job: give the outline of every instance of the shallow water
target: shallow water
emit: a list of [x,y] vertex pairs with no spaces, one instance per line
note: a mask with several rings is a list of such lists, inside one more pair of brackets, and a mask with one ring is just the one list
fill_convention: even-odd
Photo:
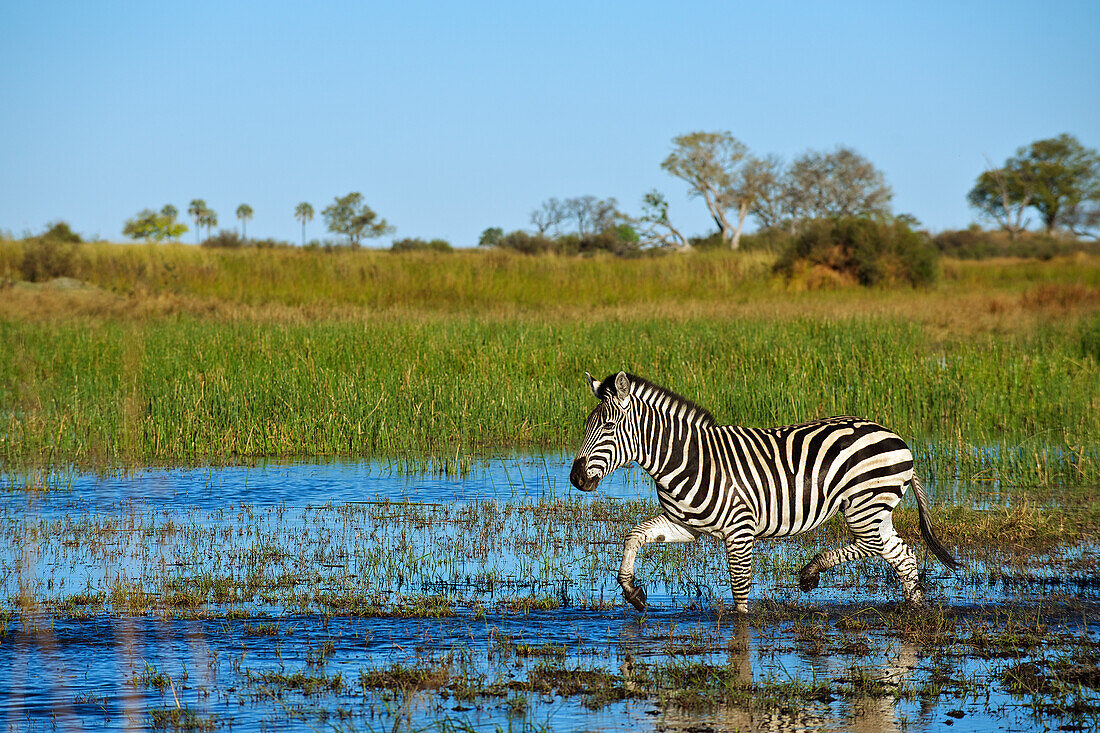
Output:
[[[0,641],[0,718],[10,729],[262,726],[275,730],[440,729],[701,729],[924,730],[950,723],[954,730],[1094,724],[1100,707],[1090,670],[1100,656],[1100,584],[1096,583],[1097,548],[1090,546],[1020,559],[981,552],[956,576],[927,560],[925,586],[934,623],[899,608],[897,583],[885,562],[867,560],[832,572],[808,595],[797,591],[796,571],[814,552],[844,541],[828,531],[758,545],[751,617],[747,623],[728,611],[725,561],[716,542],[643,549],[637,571],[652,604],[644,618],[622,603],[615,578],[622,537],[632,524],[656,512],[650,481],[636,470],[616,473],[595,495],[583,495],[568,486],[569,456],[498,457],[466,464],[463,476],[411,474],[400,467],[376,463],[270,464],[248,467],[143,470],[115,477],[55,475],[52,490],[0,493],[0,596],[9,612]],[[1021,694],[1005,681],[1028,665],[1075,672],[1040,694]],[[670,695],[669,679],[693,665],[721,683],[700,701]],[[545,681],[582,670],[600,672],[626,697],[609,701],[591,688],[571,691]],[[371,674],[394,669],[430,671],[430,680],[375,686]],[[985,489],[954,485],[929,489],[981,508],[990,503]],[[749,704],[729,692],[747,687],[766,702]]]

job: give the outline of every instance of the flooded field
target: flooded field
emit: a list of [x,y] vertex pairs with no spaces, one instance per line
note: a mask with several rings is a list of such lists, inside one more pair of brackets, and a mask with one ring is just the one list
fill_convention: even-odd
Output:
[[809,535],[758,544],[749,618],[740,618],[730,608],[725,556],[715,541],[644,548],[636,572],[651,605],[644,617],[623,602],[615,576],[625,532],[658,509],[649,479],[635,470],[617,473],[592,497],[568,485],[569,456],[503,457],[459,465],[304,464],[198,469],[152,469],[114,477],[62,473],[5,476],[0,501],[0,718],[6,729],[155,728],[173,730],[711,730],[1093,730],[1100,725],[1100,548],[1092,537],[1063,530],[1077,512],[1096,513],[1096,487],[1070,490],[930,481],[939,534],[966,567],[950,574],[921,548],[908,495],[899,510],[898,529],[924,559],[926,606],[916,610],[904,606],[892,570],[881,559],[858,561],[823,574],[821,587],[807,595],[798,591],[797,570],[815,551],[847,543],[838,520]]

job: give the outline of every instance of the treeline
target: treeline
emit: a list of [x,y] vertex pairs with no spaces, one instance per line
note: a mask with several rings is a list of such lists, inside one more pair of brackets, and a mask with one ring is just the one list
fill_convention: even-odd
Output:
[[[673,138],[673,148],[660,167],[687,184],[690,197],[700,200],[717,227],[713,235],[689,238],[671,219],[666,195],[655,189],[643,196],[640,215],[632,216],[619,210],[616,200],[591,197],[546,200],[529,215],[533,231],[507,234],[495,228],[486,229],[479,244],[512,248],[521,251],[583,251],[597,248],[624,253],[656,246],[687,250],[700,246],[723,245],[735,250],[741,247],[746,223],[752,219],[762,240],[774,246],[821,220],[860,217],[898,220],[915,227],[919,221],[909,214],[893,215],[890,206],[894,194],[881,171],[856,151],[843,146],[831,151],[809,151],[786,163],[773,154],[757,156],[728,132],[695,132]],[[995,222],[1014,240],[1027,228],[1027,211],[1039,212],[1046,235],[1066,239],[1097,236],[1100,219],[1100,156],[1069,134],[1024,146],[1000,168],[991,167],[979,176],[967,199],[982,217]]]
[[[1100,156],[1068,133],[1023,146],[1000,166],[988,166],[966,197],[979,216],[997,225],[993,232],[976,226],[933,236],[920,230],[916,217],[891,212],[892,190],[874,164],[851,148],[841,146],[831,151],[808,151],[786,163],[774,154],[756,155],[728,132],[694,132],[672,138],[672,149],[659,167],[686,184],[689,196],[700,201],[716,226],[710,234],[689,237],[671,218],[667,196],[656,188],[643,195],[638,213],[625,212],[616,199],[589,195],[546,199],[528,215],[530,228],[508,232],[497,226],[484,229],[477,245],[522,253],[570,255],[604,252],[626,257],[717,248],[769,250],[777,254],[777,269],[791,276],[808,268],[824,268],[866,284],[887,281],[920,284],[933,280],[939,252],[958,257],[1045,256],[1095,248],[1081,239],[1096,238],[1100,220]],[[307,241],[306,228],[315,216],[310,202],[299,202],[292,214],[302,227],[301,246],[312,249],[360,248],[364,241],[395,233],[395,229],[365,202],[361,193],[335,197],[320,213],[333,239]],[[248,238],[246,225],[253,216],[253,207],[242,202],[235,212],[241,228],[218,230],[218,214],[201,199],[193,199],[187,208],[199,245],[222,248],[296,246],[284,240]],[[170,203],[157,210],[145,209],[126,222],[122,232],[133,239],[157,242],[176,241],[190,229]],[[65,249],[75,235],[63,224],[65,232],[50,230],[33,238],[26,271],[32,279],[63,268]],[[392,252],[446,252],[452,248],[447,240],[407,237],[392,241]],[[1029,231],[1030,214],[1037,214],[1043,232]]]

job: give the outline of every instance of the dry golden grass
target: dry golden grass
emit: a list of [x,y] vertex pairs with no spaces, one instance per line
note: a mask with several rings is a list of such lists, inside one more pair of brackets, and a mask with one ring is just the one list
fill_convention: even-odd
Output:
[[1027,260],[944,261],[942,280],[930,289],[867,289],[833,280],[823,289],[815,273],[788,281],[770,274],[772,255],[711,253],[626,260],[551,256],[531,257],[503,252],[470,251],[441,255],[369,251],[332,253],[274,250],[218,251],[178,245],[85,245],[74,275],[88,285],[83,289],[17,282],[20,244],[0,244],[0,318],[7,320],[146,320],[184,315],[226,322],[250,321],[297,324],[319,321],[434,320],[471,316],[486,320],[563,321],[737,319],[834,321],[862,317],[894,319],[922,324],[936,339],[984,333],[1025,335],[1046,324],[1061,324],[1100,312],[1100,256],[1076,255],[1044,262]]

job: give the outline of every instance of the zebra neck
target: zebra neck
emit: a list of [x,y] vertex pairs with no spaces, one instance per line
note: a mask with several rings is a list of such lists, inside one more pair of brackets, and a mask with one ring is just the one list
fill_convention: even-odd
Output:
[[705,462],[705,454],[712,448],[708,437],[711,427],[702,426],[685,420],[657,420],[643,434],[639,464],[654,480],[661,489],[676,497],[695,484],[698,478],[699,467]]

